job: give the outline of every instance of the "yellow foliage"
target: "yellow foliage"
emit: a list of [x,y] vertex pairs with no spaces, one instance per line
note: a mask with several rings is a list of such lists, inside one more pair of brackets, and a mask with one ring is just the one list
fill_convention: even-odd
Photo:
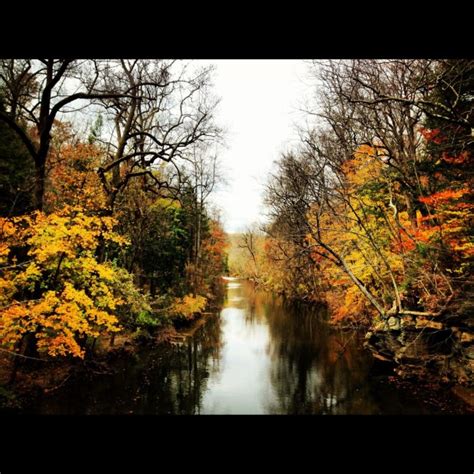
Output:
[[[13,350],[26,333],[34,333],[37,340],[37,347],[51,356],[68,355],[84,357],[84,350],[78,341],[84,336],[96,337],[101,334],[120,330],[115,312],[124,301],[114,289],[117,281],[123,279],[123,269],[117,269],[109,262],[98,263],[95,256],[100,240],[124,245],[126,240],[113,232],[114,220],[110,217],[89,216],[82,209],[75,207],[66,207],[60,213],[46,215],[39,212],[11,219],[4,219],[0,222],[3,256],[0,285],[0,301],[2,308],[0,315],[0,343]],[[27,259],[20,265],[16,264],[12,252],[18,248],[27,249]]]
[[345,162],[342,167],[347,181],[352,190],[361,185],[380,176],[383,164],[377,156],[381,154],[381,152],[377,152],[374,148],[367,145],[361,145],[354,154],[352,159]]
[[[322,212],[315,204],[308,214],[307,219],[319,240],[335,251],[337,255],[343,256],[345,263],[355,277],[364,284],[379,301],[391,298],[392,278],[399,283],[404,279],[404,257],[391,245],[399,232],[399,225],[410,225],[408,213],[402,212],[398,213],[399,224],[394,220],[394,214],[389,202],[388,184],[384,175],[384,165],[380,158],[384,149],[375,149],[365,144],[357,149],[352,158],[343,163],[344,189],[337,189],[341,198],[331,203],[331,212]],[[361,292],[341,267],[331,266],[325,273],[325,280],[327,287],[336,297],[328,297],[334,320],[348,319],[365,314],[372,309]],[[308,243],[323,254],[327,254],[310,232],[307,236]],[[315,254],[316,261],[321,261],[322,256]]]
[[171,313],[178,315],[183,316],[188,319],[192,318],[194,314],[202,311],[205,307],[207,303],[207,299],[204,297],[199,295],[195,296],[195,297],[189,294],[181,298],[177,298],[174,302],[171,308]]

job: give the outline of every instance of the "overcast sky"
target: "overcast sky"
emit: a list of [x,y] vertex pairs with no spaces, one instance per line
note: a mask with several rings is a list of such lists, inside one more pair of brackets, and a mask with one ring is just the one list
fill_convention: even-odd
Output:
[[215,93],[221,98],[217,119],[227,130],[227,149],[223,150],[221,157],[229,184],[215,193],[213,200],[221,210],[226,232],[240,232],[248,225],[254,222],[262,222],[264,215],[262,200],[262,190],[272,166],[272,162],[278,158],[280,152],[286,149],[292,140],[296,138],[294,123],[300,119],[301,115],[298,111],[309,91],[306,78],[307,65],[303,61],[291,60],[218,60],[201,62],[217,66],[214,76]]

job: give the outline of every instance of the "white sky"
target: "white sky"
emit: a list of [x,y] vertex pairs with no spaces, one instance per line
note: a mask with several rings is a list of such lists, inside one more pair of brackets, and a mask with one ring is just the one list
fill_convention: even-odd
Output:
[[214,194],[213,200],[221,211],[226,232],[241,232],[250,223],[263,221],[265,212],[262,202],[262,191],[273,162],[296,136],[294,125],[302,115],[297,111],[310,91],[305,82],[307,66],[303,61],[295,60],[217,60],[195,62],[216,65],[214,76],[214,91],[221,99],[217,116],[218,123],[227,130],[227,148],[222,151],[220,158],[225,170],[228,184]]

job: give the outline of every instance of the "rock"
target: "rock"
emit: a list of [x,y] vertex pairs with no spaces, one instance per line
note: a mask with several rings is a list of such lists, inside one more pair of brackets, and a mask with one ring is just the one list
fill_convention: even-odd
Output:
[[390,329],[391,330],[400,330],[400,320],[397,318],[393,316],[392,316],[390,317],[389,317],[387,322]]
[[437,322],[424,318],[419,317],[416,321],[416,328],[430,328],[439,330],[443,328],[443,324],[441,322]]
[[474,335],[470,333],[465,332],[461,332],[460,337],[461,343],[469,343],[473,341],[474,341]]

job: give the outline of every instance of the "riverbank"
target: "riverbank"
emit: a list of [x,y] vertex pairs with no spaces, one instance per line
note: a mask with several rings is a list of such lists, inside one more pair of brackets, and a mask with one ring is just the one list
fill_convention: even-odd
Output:
[[86,359],[35,359],[25,360],[18,369],[15,378],[14,383],[10,383],[10,379],[13,361],[11,355],[5,352],[0,354],[0,410],[6,413],[13,412],[21,412],[22,408],[32,404],[39,397],[53,395],[57,391],[81,379],[107,376],[113,374],[117,370],[115,366],[117,361],[131,359],[144,350],[162,346],[173,346],[192,336],[206,321],[208,316],[215,314],[216,306],[212,300],[208,310],[195,315],[193,319],[182,319],[170,320],[169,325],[157,329],[151,333],[125,331],[113,337],[102,337],[97,339],[93,354],[88,354]]

